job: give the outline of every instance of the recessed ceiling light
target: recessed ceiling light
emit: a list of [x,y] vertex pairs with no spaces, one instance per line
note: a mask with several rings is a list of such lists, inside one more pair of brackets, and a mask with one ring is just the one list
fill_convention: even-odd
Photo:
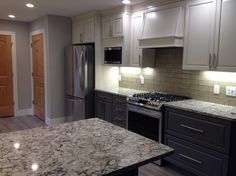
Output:
[[8,17],[13,19],[14,17],[15,19],[15,15],[9,14]]
[[35,6],[31,3],[27,3],[26,6],[29,8],[33,8]]
[[130,4],[132,2],[129,0],[122,0],[122,3],[125,4]]

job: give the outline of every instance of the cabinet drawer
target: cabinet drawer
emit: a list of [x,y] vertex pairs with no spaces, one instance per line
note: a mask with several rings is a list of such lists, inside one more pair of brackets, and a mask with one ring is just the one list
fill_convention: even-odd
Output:
[[126,106],[127,104],[127,98],[123,96],[114,96],[113,99],[113,103],[116,104]]
[[191,142],[195,142],[197,144],[205,146],[215,150],[227,153],[229,149],[230,128],[230,124],[222,121],[218,121],[216,120],[212,121],[209,117],[198,114],[185,112],[186,111],[182,111],[175,109],[168,109],[167,107],[166,112],[166,132],[169,134],[180,137],[187,140]]
[[227,174],[227,160],[228,160],[227,156],[221,154],[211,150],[192,144],[187,142],[168,135],[166,135],[165,140],[165,144],[175,149],[175,150],[174,154],[167,158],[165,159],[191,172],[200,176],[226,176]]
[[112,122],[125,125],[126,124],[127,114],[127,110],[126,106],[114,105],[113,106],[113,115]]
[[95,91],[95,98],[100,99],[98,100],[108,102],[112,103],[113,99],[113,95],[105,92]]

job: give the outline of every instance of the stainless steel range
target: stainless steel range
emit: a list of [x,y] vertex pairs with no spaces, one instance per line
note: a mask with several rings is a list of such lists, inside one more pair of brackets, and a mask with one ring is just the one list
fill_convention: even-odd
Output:
[[162,112],[163,108],[163,104],[167,102],[178,101],[182,100],[189,99],[188,97],[181,96],[163,93],[161,92],[146,92],[144,93],[135,94],[131,97],[128,97],[127,102],[128,100],[128,120],[127,124],[128,124],[127,128],[132,131],[138,133],[142,135],[150,138],[159,142],[162,142],[162,137],[163,139],[162,132],[163,121],[162,119],[163,117]]
[[[159,142],[162,143],[163,139],[163,127],[163,104],[167,102],[178,101],[182,100],[189,99],[188,97],[181,96],[169,94],[158,92],[146,92],[144,93],[135,94],[131,97],[128,97],[127,101],[128,103],[128,112],[127,125],[127,129],[134,132]],[[160,161],[156,163],[160,165],[162,165]]]

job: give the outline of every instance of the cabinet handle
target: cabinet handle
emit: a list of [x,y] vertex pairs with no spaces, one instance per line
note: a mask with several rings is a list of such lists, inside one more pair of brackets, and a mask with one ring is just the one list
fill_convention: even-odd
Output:
[[180,156],[184,158],[194,162],[201,165],[202,163],[202,161],[200,161],[189,156],[183,154],[179,154]]
[[212,68],[212,54],[209,54],[209,68]]
[[213,55],[213,67],[216,68],[217,68],[217,58],[215,52]]
[[139,66],[141,66],[141,55],[139,53]]
[[202,130],[192,127],[189,126],[184,124],[180,124],[181,127],[189,130],[203,134],[204,132],[204,130]]

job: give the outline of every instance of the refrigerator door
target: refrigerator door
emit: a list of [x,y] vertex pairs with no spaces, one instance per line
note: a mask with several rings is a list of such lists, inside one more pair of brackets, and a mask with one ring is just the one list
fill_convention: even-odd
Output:
[[66,90],[66,95],[73,96],[71,97],[85,98],[85,60],[84,55],[83,46],[69,46],[66,50],[65,70]]
[[86,100],[82,99],[77,98],[77,99],[70,97],[66,97],[66,122],[77,121],[77,120],[81,120],[85,119],[85,101]]

